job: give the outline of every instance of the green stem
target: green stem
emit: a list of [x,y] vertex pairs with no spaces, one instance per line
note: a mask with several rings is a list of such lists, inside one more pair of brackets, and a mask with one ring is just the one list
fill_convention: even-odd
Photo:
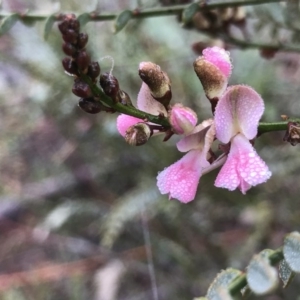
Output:
[[258,131],[259,135],[267,132],[278,131],[283,131],[287,130],[287,125],[289,121],[283,121],[281,122],[274,122],[270,123],[262,122],[259,123]]
[[[163,7],[154,8],[141,10],[137,9],[132,11],[133,13],[132,18],[137,18],[135,19],[164,16],[175,15],[180,13],[191,4],[185,5],[179,5]],[[212,3],[202,4],[203,2],[199,0],[199,11],[201,11],[219,8],[233,7],[244,6],[257,5],[269,3],[284,2],[283,0],[251,0],[227,1],[221,0],[216,3]],[[121,13],[105,13],[97,14],[97,12],[91,12],[90,15],[90,21],[104,21],[113,20]],[[25,21],[42,21],[48,18],[50,14],[26,13],[24,14],[19,14],[21,19]],[[0,12],[0,19],[11,15],[11,13],[7,12]],[[54,15],[57,21],[59,21],[59,13]]]
[[[244,273],[232,282],[229,287],[229,291],[232,296],[238,295],[243,288],[246,287],[247,283],[247,281],[246,274]],[[272,265],[276,265],[278,263],[284,258],[283,255],[282,248],[278,248],[280,249],[276,249],[269,257],[269,259]]]

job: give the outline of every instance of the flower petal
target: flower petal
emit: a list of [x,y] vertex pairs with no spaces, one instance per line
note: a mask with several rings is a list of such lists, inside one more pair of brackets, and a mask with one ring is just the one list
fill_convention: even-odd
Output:
[[201,173],[202,168],[203,166],[210,163],[206,162],[202,167],[202,159],[201,151],[197,150],[193,150],[189,152],[179,160],[158,174],[157,179],[157,185],[159,189],[162,194],[169,194],[169,199],[174,198],[184,203],[187,203],[193,200],[195,197]]
[[211,63],[218,67],[223,74],[224,76],[228,78],[231,74],[232,65],[230,59],[230,53],[221,48],[216,46],[208,48],[204,49],[202,53],[204,58]]
[[261,183],[266,182],[270,177],[272,175],[264,161],[260,158],[246,137],[241,134],[237,134],[232,140],[230,151],[227,160],[218,175],[215,182],[215,186],[230,189],[228,190],[233,190],[238,187],[244,195],[248,189]]
[[262,99],[258,93],[252,88],[247,86],[238,85],[228,88],[219,101],[216,108],[215,113],[216,136],[222,143],[228,143],[232,137],[238,133],[242,133],[248,139],[253,139],[257,134],[258,123],[264,111],[264,104]]
[[142,122],[144,121],[138,118],[122,114],[118,116],[117,121],[117,128],[120,134],[124,137],[126,132],[129,127],[136,124],[140,122]]
[[154,115],[159,115],[160,113],[164,115],[165,116],[167,116],[167,112],[164,106],[159,102],[152,97],[150,90],[146,83],[143,82],[137,98],[137,107],[141,110]]

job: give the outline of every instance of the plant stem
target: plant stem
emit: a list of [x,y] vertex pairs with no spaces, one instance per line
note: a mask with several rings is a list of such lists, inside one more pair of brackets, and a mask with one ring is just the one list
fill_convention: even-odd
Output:
[[288,121],[283,121],[281,122],[271,122],[273,123],[261,122],[259,124],[258,131],[259,135],[267,132],[278,131],[283,131],[287,130],[287,127]]
[[[185,5],[179,5],[146,9],[142,10],[136,9],[132,11],[133,13],[132,18],[145,18],[163,16],[176,15],[180,13],[191,4]],[[220,0],[219,2],[211,3],[205,3],[205,4],[201,1],[199,1],[199,11],[202,11],[219,8],[234,7],[243,6],[258,5],[262,4],[271,3],[281,2],[284,0],[242,0],[228,1]],[[103,21],[114,20],[120,13],[103,13],[99,14],[96,12],[91,12],[90,15],[90,21]],[[50,14],[26,13],[20,13],[19,15],[22,20],[27,21],[42,21],[48,18]],[[11,13],[7,12],[0,12],[0,19],[11,15]],[[59,13],[53,15],[56,17],[56,21],[59,21]]]

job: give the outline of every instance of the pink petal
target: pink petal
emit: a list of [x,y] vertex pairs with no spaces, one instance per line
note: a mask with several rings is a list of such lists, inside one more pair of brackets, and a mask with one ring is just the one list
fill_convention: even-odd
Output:
[[166,116],[167,116],[167,113],[165,107],[159,102],[152,97],[150,90],[146,83],[143,82],[137,98],[137,108],[141,110],[154,115],[159,115],[160,113]]
[[118,116],[117,121],[117,128],[120,134],[124,137],[127,129],[131,126],[136,124],[140,122],[142,122],[144,121],[138,118],[122,114]]
[[216,46],[213,47],[204,49],[202,53],[204,58],[219,68],[223,75],[228,78],[231,74],[232,64],[231,64],[229,52],[225,51],[223,48],[220,48]]
[[157,179],[157,185],[159,189],[162,194],[169,194],[169,199],[174,198],[184,203],[187,203],[193,200],[195,197],[197,189],[201,174],[202,164],[206,165],[210,165],[207,161],[202,163],[202,159],[201,151],[193,150],[189,152],[179,160],[158,174]]
[[218,175],[215,182],[215,186],[228,189],[232,191],[238,187],[244,195],[248,189],[261,183],[266,182],[270,177],[272,175],[264,161],[260,158],[246,137],[241,134],[239,134],[232,139],[230,151],[227,160]]
[[264,104],[262,99],[256,91],[250,87],[238,85],[228,88],[219,101],[216,108],[215,114],[216,136],[222,143],[228,143],[233,136],[238,133],[241,133],[249,139],[253,139],[257,134],[258,124],[264,110]]

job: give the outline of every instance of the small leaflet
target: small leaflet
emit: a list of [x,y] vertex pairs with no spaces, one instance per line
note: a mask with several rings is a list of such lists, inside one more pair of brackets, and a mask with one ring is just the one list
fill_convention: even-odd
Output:
[[293,232],[289,234],[285,238],[284,242],[283,251],[284,257],[289,266],[291,270],[297,273],[300,273],[300,233],[298,232]]
[[197,3],[193,3],[191,4],[183,10],[182,15],[182,23],[186,25],[187,24],[189,24],[192,20],[194,16],[199,9],[199,4]]
[[82,27],[86,25],[91,19],[91,17],[90,13],[82,13],[84,14],[79,15],[77,19],[79,22],[80,23],[80,27]]
[[117,33],[123,29],[127,24],[132,17],[133,15],[132,11],[128,10],[124,10],[119,14],[115,20],[114,27],[114,33]]
[[274,290],[278,283],[278,278],[277,271],[270,263],[268,256],[274,252],[273,250],[269,250],[267,249],[254,256],[250,262],[249,266],[247,268],[247,280],[249,288],[256,294],[260,294],[260,295],[268,293]]
[[56,20],[56,17],[54,15],[50,15],[46,20],[44,28],[44,39],[47,40],[50,33],[52,29],[53,25]]
[[8,16],[3,19],[0,26],[0,35],[2,35],[8,32],[20,18],[19,14],[15,13]]
[[292,270],[290,268],[287,262],[283,259],[280,263],[279,266],[279,276],[283,283],[283,288],[285,288],[289,285],[292,280],[294,276],[294,274]]

